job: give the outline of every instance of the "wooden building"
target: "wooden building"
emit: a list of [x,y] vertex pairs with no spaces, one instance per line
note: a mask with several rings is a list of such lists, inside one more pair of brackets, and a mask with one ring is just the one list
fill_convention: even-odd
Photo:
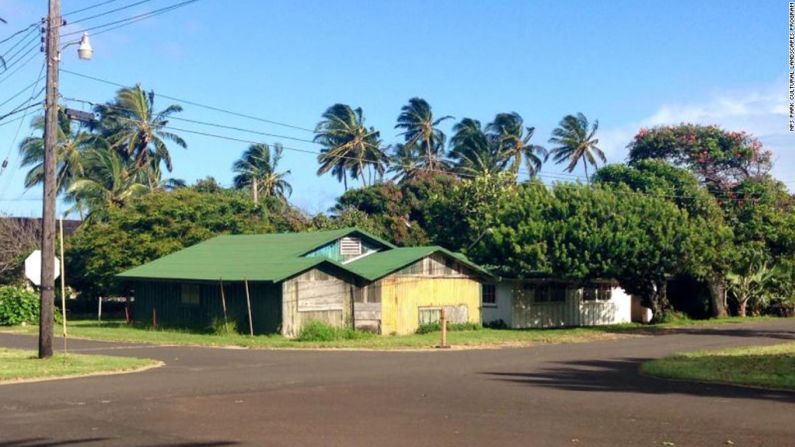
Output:
[[504,279],[498,283],[483,283],[483,324],[504,325],[511,328],[536,328],[589,326],[624,323],[632,321],[632,298],[613,281],[601,280],[586,282],[575,282],[552,278],[535,278],[531,279],[515,280]]
[[492,278],[486,271],[461,256],[436,246],[400,248],[356,228],[300,233],[219,236],[125,272],[118,276],[128,282],[134,297],[134,320],[166,326],[202,329],[224,319],[224,308],[227,318],[236,321],[239,330],[246,333],[249,328],[249,315],[254,334],[280,333],[287,336],[297,336],[308,321],[317,320],[339,327],[352,327],[384,334],[405,334],[414,332],[420,324],[438,320],[440,311],[444,307],[451,322],[480,322],[481,278]]

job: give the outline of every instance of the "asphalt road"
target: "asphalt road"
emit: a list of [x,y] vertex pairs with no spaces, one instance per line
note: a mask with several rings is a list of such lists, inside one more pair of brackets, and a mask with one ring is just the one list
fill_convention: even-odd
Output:
[[[72,347],[79,351],[154,358],[164,361],[166,366],[142,373],[0,386],[0,447],[32,447],[78,445],[195,446],[255,445],[271,446],[403,445],[652,446],[726,446],[795,446],[795,393],[667,381],[637,375],[640,362],[675,352],[727,346],[774,343],[795,339],[795,319],[745,325],[685,330],[669,335],[651,335],[604,342],[491,350],[408,352],[282,351],[141,346],[72,340]],[[0,346],[36,348],[33,337],[0,334]]]

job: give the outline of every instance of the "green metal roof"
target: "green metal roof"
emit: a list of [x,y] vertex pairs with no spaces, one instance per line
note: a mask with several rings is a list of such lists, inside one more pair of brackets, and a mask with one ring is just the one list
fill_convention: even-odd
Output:
[[421,246],[414,247],[397,248],[376,253],[364,257],[343,266],[345,269],[369,280],[374,281],[397,271],[435,253],[439,253],[455,259],[462,264],[478,273],[487,277],[493,277],[488,271],[467,259],[464,255],[452,252],[440,246]]
[[277,282],[321,264],[326,263],[341,267],[338,263],[321,257],[302,258],[302,255],[342,237],[354,234],[377,241],[389,248],[396,247],[390,243],[356,228],[345,228],[336,230],[296,233],[283,233],[252,235],[225,235],[216,237],[121,273],[118,277],[126,279],[170,279],[215,280],[221,278],[232,281],[244,280]]
[[[480,274],[491,277],[490,273],[461,255],[437,246],[399,248],[388,242],[356,228],[345,228],[337,230],[297,233],[287,233],[252,235],[226,235],[216,237],[121,273],[118,277],[124,279],[180,279],[185,280],[266,281],[279,282],[323,264],[352,273],[366,280],[374,281],[401,269],[433,253],[440,253],[453,258]],[[346,264],[342,264],[324,257],[302,257],[306,254],[338,239],[352,234],[384,244],[386,249]]]

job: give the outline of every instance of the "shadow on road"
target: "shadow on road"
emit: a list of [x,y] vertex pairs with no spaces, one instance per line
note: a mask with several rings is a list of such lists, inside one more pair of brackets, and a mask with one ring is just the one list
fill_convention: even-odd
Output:
[[[47,438],[29,438],[7,441],[0,441],[0,447],[51,447],[99,443],[99,445],[103,445],[105,441],[111,440],[111,438],[87,438],[64,440],[55,440]],[[240,442],[228,441],[211,441],[209,442],[184,442],[157,444],[138,444],[142,447],[219,447],[236,445]]]
[[617,360],[599,360],[562,362],[559,367],[544,368],[535,373],[511,372],[484,372],[480,374],[491,376],[497,380],[535,386],[540,386],[570,391],[591,392],[620,392],[642,394],[683,394],[710,397],[771,400],[790,403],[795,403],[795,392],[746,388],[727,385],[672,381],[643,376],[638,373],[641,363],[651,359],[632,358]]

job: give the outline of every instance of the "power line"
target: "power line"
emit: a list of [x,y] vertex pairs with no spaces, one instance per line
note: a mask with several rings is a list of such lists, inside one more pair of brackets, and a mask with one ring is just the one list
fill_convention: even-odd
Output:
[[12,39],[16,36],[26,31],[36,27],[39,24],[34,22],[25,28],[22,29],[16,32],[2,40],[0,40],[0,44],[2,44]]
[[[26,110],[25,114],[18,120],[19,122],[13,139],[12,140],[3,162],[0,166],[0,179],[8,164],[8,160],[12,150],[16,144],[23,123],[25,119],[29,114],[29,109],[33,106],[40,106],[40,104],[31,104],[24,110]],[[43,77],[45,66],[46,68],[46,63],[42,63],[40,71],[37,77],[37,81],[34,84],[31,92],[31,96],[26,102],[33,102],[42,92],[35,93],[38,87],[38,84]],[[2,188],[3,195],[10,184],[13,177],[14,170]],[[16,161],[20,160],[18,152]],[[31,136],[33,132],[31,129]]]
[[8,60],[6,62],[6,67],[3,73],[8,70],[16,64],[27,55],[39,47],[39,39],[35,36],[33,36],[33,39],[29,40],[24,46],[20,48],[12,55],[7,58],[3,58]]
[[[21,43],[26,41],[26,38],[30,35],[35,34],[36,30],[37,32],[38,30],[34,28],[27,33],[21,36],[20,39],[15,42],[12,46],[5,50],[3,56],[5,59],[5,56],[18,47]],[[30,42],[29,40],[26,42]]]
[[106,0],[99,3],[94,4],[77,10],[75,10],[62,14],[62,18],[70,15],[75,14],[106,5],[107,4],[112,3],[119,0]]
[[40,82],[42,78],[40,75],[35,81],[27,85],[15,94],[7,99],[1,103],[0,102],[0,107],[2,107],[12,100],[14,99],[39,82]]
[[[314,130],[308,128],[272,120],[230,110],[218,107],[180,98],[159,93],[155,93],[159,96],[163,98],[198,107],[235,116],[288,128],[305,131],[314,134]],[[115,82],[79,73],[64,69],[61,72],[76,76],[117,87],[124,88],[130,86]]]
[[[76,24],[84,22],[107,15],[123,10],[131,8],[151,1],[153,0],[142,0],[129,4],[113,9],[106,11],[90,16],[76,19],[72,21],[67,22],[67,26]],[[90,9],[102,6],[106,4],[113,2],[117,0],[110,0],[77,11],[73,11],[67,14],[63,14],[62,17],[66,17],[68,15],[74,14]]]
[[14,70],[10,73],[8,73],[1,81],[0,79],[0,84],[1,84],[11,78],[23,68],[27,65],[39,55],[34,53],[26,60]]
[[94,33],[95,36],[111,30],[159,15],[188,5],[196,2],[200,0],[186,0],[163,8],[161,8],[144,13],[95,26],[86,28],[82,30],[64,33],[60,37],[66,37],[86,32],[109,27],[113,27],[112,29],[108,29]]
[[[253,140],[208,132],[165,125],[164,129],[208,137],[250,144],[262,144],[267,142]],[[273,134],[268,134],[249,129],[196,120],[174,117],[168,118],[219,128],[224,128],[256,134],[271,136]],[[543,173],[535,173],[531,176],[529,171],[520,171],[516,174],[522,174],[543,179],[572,181],[563,174]],[[641,191],[634,191],[626,193],[637,193],[670,199],[694,199],[699,197],[670,194],[651,194]],[[317,156],[323,154],[318,151],[281,145],[284,150]],[[348,160],[362,163],[366,165],[372,165],[376,163],[365,160],[360,160],[354,157],[344,156],[335,156],[336,160]],[[727,200],[736,200],[740,201],[745,199],[738,199],[733,196],[712,193],[717,198],[723,198]],[[125,111],[133,110],[111,104],[104,104],[103,106],[113,109]],[[477,178],[478,175],[458,172],[454,174],[463,178]],[[62,98],[65,100],[94,105],[92,101],[81,100],[73,98]],[[450,174],[449,171],[439,169],[425,170],[427,171]],[[394,163],[391,165],[407,168],[412,166]],[[133,122],[138,121],[125,117],[117,117],[121,119]],[[623,191],[615,191],[620,195]]]
[[[157,96],[190,105],[235,116],[288,128],[300,130],[311,133],[315,133],[313,129],[259,117],[197,102],[160,93],[156,93]],[[249,133],[311,143],[316,144],[313,140],[299,138],[250,130],[236,127],[185,119],[186,118],[171,117],[171,119],[178,120],[232,130],[235,130]],[[61,72],[117,87],[123,88],[127,87],[127,85],[92,76],[79,73],[64,69]],[[566,177],[580,179],[580,175],[562,173],[556,174],[545,174],[543,176],[562,179],[566,179]],[[531,175],[529,171],[520,171],[521,174]]]
[[[288,136],[284,135],[262,132],[250,129],[204,121],[174,116],[170,116],[167,120],[174,120],[196,124],[213,127],[265,136],[285,139],[316,144],[313,140]],[[132,110],[109,104],[100,104],[90,101],[73,98],[63,97],[65,101],[77,102],[93,106],[101,105],[103,107],[113,108],[119,110],[130,111]]]

